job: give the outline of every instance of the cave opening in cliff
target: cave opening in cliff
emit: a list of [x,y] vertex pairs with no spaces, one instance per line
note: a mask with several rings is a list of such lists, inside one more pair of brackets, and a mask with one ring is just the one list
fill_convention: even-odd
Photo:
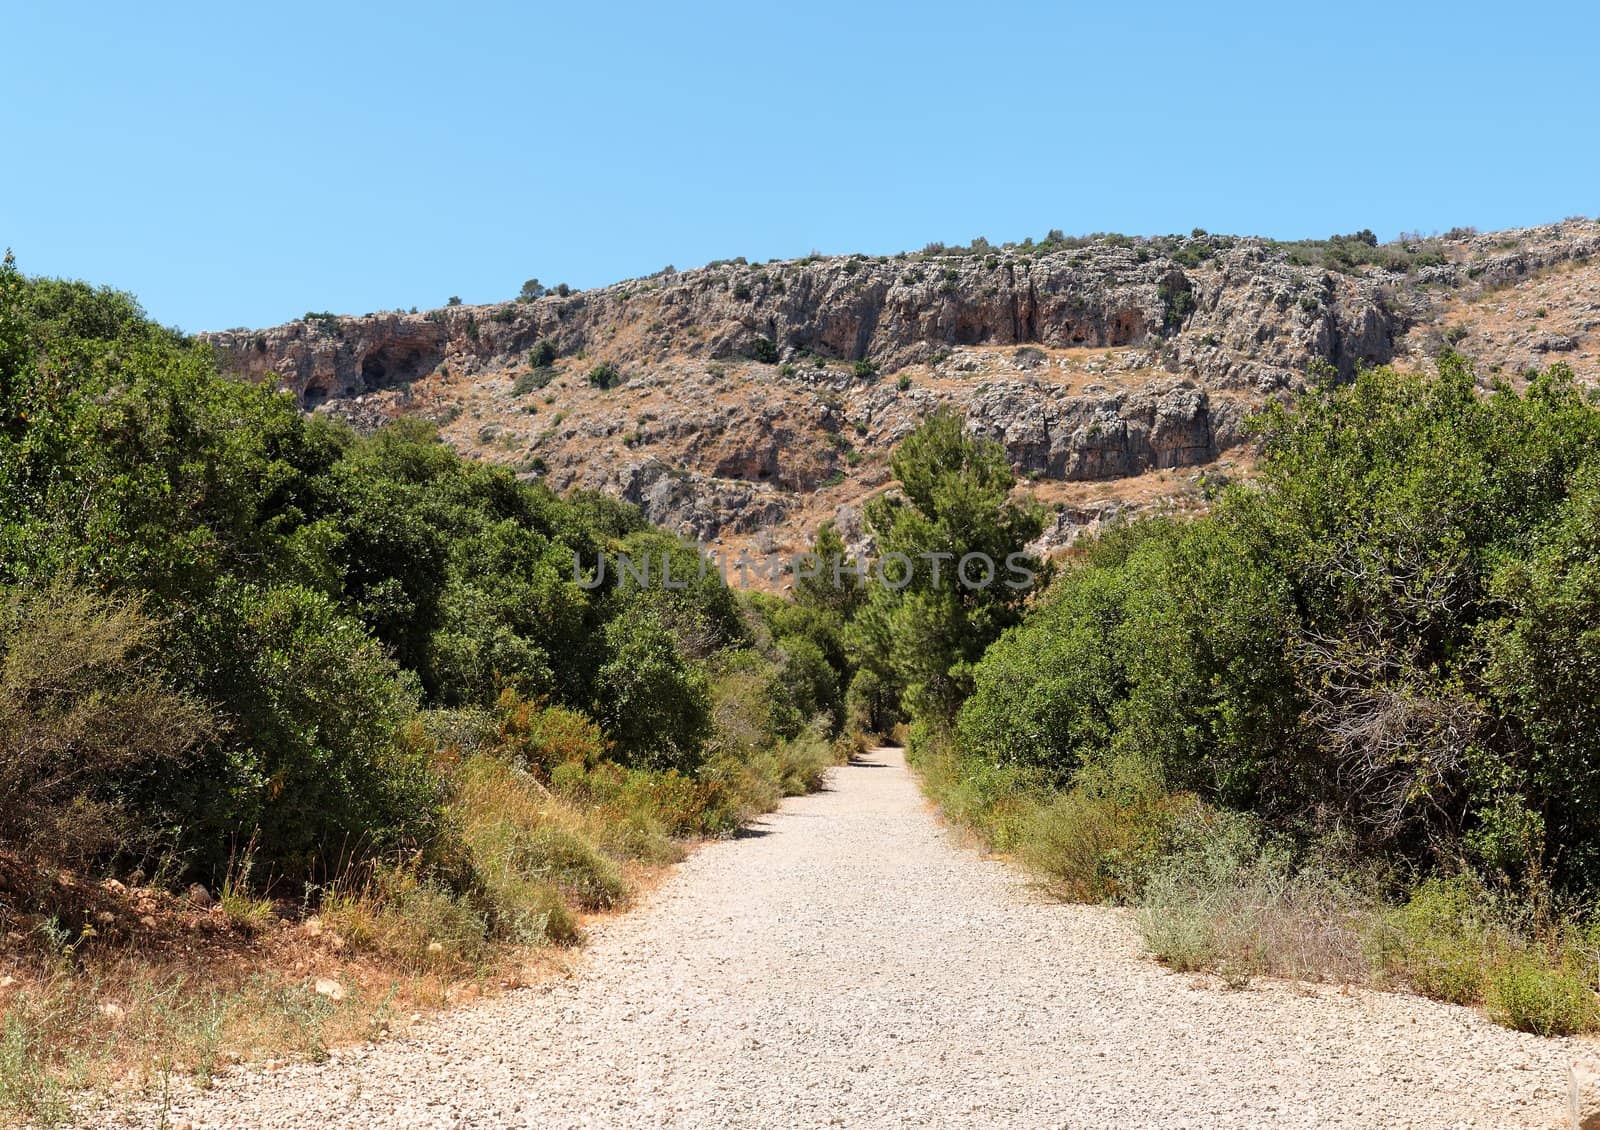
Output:
[[393,344],[380,347],[362,359],[360,371],[361,381],[366,389],[375,389],[406,384],[420,377],[435,367],[442,356],[441,351],[412,347],[395,348]]

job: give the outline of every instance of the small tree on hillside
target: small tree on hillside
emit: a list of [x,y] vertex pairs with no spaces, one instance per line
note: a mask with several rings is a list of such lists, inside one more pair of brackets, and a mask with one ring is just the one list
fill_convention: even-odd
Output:
[[903,707],[914,716],[943,724],[951,718],[971,687],[971,669],[989,644],[1019,619],[1032,577],[1039,580],[1045,568],[1023,550],[1043,529],[1042,509],[1009,498],[1016,479],[1002,445],[967,433],[960,415],[944,410],[930,417],[901,443],[890,461],[901,491],[873,499],[865,513],[878,545],[878,567],[870,593],[852,628],[864,665],[900,689]]

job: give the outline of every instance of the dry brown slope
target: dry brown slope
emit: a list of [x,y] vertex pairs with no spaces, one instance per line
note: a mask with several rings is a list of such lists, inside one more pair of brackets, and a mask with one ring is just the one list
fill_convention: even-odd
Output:
[[[455,447],[563,488],[593,486],[639,503],[651,519],[732,550],[799,547],[826,517],[856,533],[860,503],[888,482],[886,455],[896,440],[939,405],[964,411],[975,429],[1002,441],[1033,491],[1057,507],[1047,544],[1061,545],[1102,516],[1130,506],[1198,505],[1200,470],[1230,475],[1249,465],[1240,422],[1266,399],[1303,384],[1309,368],[1389,362],[1419,368],[1447,341],[1478,359],[1485,378],[1565,359],[1590,383],[1600,376],[1600,224],[1578,222],[1486,235],[1459,233],[1427,243],[1442,261],[1407,272],[1336,270],[1290,262],[1288,252],[1259,241],[1207,237],[1128,246],[1110,243],[1044,253],[1016,247],[981,256],[846,257],[755,265],[731,263],[535,301],[353,318],[316,318],[268,330],[210,335],[226,367],[252,379],[275,379],[310,406],[369,426],[401,414],[431,417]],[[587,374],[604,362],[621,374],[619,387],[594,388]],[[531,369],[530,351],[547,341],[558,357],[544,372]],[[769,341],[781,363],[751,359]]]

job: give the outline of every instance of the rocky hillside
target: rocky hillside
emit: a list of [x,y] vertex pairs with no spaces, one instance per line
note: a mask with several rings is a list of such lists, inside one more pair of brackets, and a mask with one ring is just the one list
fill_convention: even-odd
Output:
[[1125,507],[1196,502],[1201,474],[1228,475],[1249,465],[1242,422],[1254,407],[1322,371],[1348,375],[1364,364],[1423,365],[1447,343],[1478,359],[1485,379],[1565,359],[1588,381],[1600,376],[1600,224],[1578,221],[1486,235],[1463,231],[1378,246],[1368,235],[1293,244],[1207,235],[1145,239],[1105,237],[926,251],[890,257],[831,257],[749,264],[740,259],[590,290],[409,314],[315,315],[272,329],[208,334],[225,367],[251,380],[281,383],[311,409],[370,426],[403,414],[430,417],[456,447],[565,487],[599,487],[641,504],[651,519],[729,548],[794,549],[827,517],[858,536],[860,501],[887,484],[886,452],[925,414],[946,403],[962,409],[974,429],[1004,442],[1031,492],[1056,506],[1048,546]]

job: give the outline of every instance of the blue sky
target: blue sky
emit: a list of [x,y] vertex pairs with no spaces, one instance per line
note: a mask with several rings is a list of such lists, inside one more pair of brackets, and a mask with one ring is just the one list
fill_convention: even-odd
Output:
[[510,298],[528,276],[582,287],[716,258],[891,251],[982,235],[996,242],[1059,229],[1157,234],[1193,228],[1300,238],[1370,227],[1383,236],[1469,224],[1488,229],[1600,213],[1600,68],[1593,63],[1600,17],[1592,6],[1523,3],[1512,8],[1441,3],[1247,4],[824,3],[730,4],[261,5],[7,4],[0,18],[7,50],[0,72],[0,235],[29,273],[82,277],[135,291],[155,318],[193,330],[276,323],[313,309],[346,312]]

